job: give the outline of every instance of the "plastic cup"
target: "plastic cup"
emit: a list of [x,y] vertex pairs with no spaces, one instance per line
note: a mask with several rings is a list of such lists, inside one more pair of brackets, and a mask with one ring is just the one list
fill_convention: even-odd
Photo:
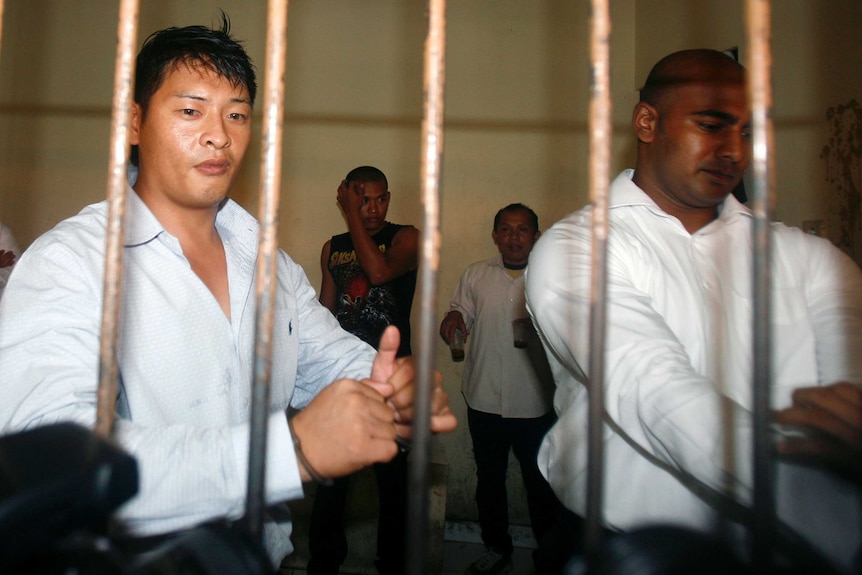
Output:
[[453,362],[460,362],[464,360],[465,356],[464,348],[465,342],[465,334],[459,329],[455,330],[454,334],[449,344],[451,356]]
[[512,321],[514,347],[519,348],[526,348],[528,344],[528,340],[532,329],[532,324],[530,318],[519,318]]

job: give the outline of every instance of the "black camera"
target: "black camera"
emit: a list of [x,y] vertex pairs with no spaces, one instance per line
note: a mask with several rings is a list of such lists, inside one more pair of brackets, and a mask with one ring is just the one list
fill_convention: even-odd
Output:
[[112,513],[138,492],[138,473],[135,459],[113,443],[76,424],[59,423],[0,437],[0,574],[55,575],[153,575],[270,574],[274,573],[262,543],[239,524],[222,521],[207,523],[171,537],[144,551],[133,552],[110,536],[109,525]]

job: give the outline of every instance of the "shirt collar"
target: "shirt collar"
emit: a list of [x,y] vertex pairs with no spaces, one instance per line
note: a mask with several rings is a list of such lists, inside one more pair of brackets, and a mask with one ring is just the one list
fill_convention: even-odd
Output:
[[[511,270],[511,268],[507,268],[502,259],[502,254],[497,254],[494,258],[490,258],[487,262],[489,266],[495,267],[499,268],[508,274]],[[518,271],[525,272],[528,266],[520,270],[515,270]]]
[[[632,181],[634,169],[627,169],[618,175],[611,187],[611,192],[609,200],[609,209],[633,206],[644,206],[657,215],[663,217],[672,217],[659,207],[656,202]],[[752,217],[751,210],[739,202],[731,193],[726,198],[719,207],[719,215],[717,219],[723,222],[727,222],[738,216]]]
[[161,224],[150,210],[131,187],[127,187],[126,206],[125,247],[130,247],[140,245],[148,242],[157,236],[165,230]]
[[[163,233],[169,234],[148,207],[130,186],[127,191],[125,242],[125,247],[131,247],[145,244]],[[219,211],[216,218],[216,225],[223,242],[227,243],[237,240],[248,246],[255,252],[258,239],[258,223],[252,216],[232,200],[227,199]]]
[[495,257],[488,260],[489,265],[497,267],[505,271],[506,269],[502,259],[502,255],[498,253]]

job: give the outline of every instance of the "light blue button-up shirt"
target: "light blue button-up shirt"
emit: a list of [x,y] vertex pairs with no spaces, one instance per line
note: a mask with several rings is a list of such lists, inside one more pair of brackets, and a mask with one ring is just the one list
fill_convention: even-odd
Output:
[[[230,200],[217,215],[216,227],[225,247],[232,319],[228,319],[210,291],[192,270],[176,237],[167,232],[137,195],[129,190],[126,219],[123,290],[118,356],[121,382],[118,404],[118,440],[139,461],[140,491],[118,514],[131,533],[145,535],[184,529],[217,516],[237,517],[244,511],[249,437],[250,390],[253,374],[255,318],[255,271],[258,243],[257,220]],[[4,433],[70,419],[90,427],[95,420],[107,207],[103,202],[89,206],[36,240],[21,259],[0,303],[0,432]],[[339,377],[367,378],[376,351],[340,328],[331,313],[320,305],[301,267],[279,251],[273,344],[271,403],[266,480],[268,502],[275,503],[302,496],[301,481],[284,412],[289,404],[301,408],[325,386]],[[291,551],[288,521],[278,529],[267,528],[268,545],[275,559]]]

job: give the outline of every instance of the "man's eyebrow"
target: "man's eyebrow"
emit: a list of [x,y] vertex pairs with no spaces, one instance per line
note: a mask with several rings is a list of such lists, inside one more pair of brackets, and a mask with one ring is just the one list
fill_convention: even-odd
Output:
[[209,101],[205,97],[191,93],[185,92],[179,92],[173,95],[174,100],[190,100],[200,102],[205,102]]
[[708,109],[693,112],[692,115],[712,118],[720,120],[733,125],[737,124],[741,119],[737,116],[720,110]]
[[[203,96],[192,93],[184,92],[178,92],[174,97],[178,99],[188,99],[196,101],[204,102],[208,102],[210,100]],[[245,98],[235,97],[237,98],[231,98],[231,102],[234,103],[251,105],[249,99]]]

